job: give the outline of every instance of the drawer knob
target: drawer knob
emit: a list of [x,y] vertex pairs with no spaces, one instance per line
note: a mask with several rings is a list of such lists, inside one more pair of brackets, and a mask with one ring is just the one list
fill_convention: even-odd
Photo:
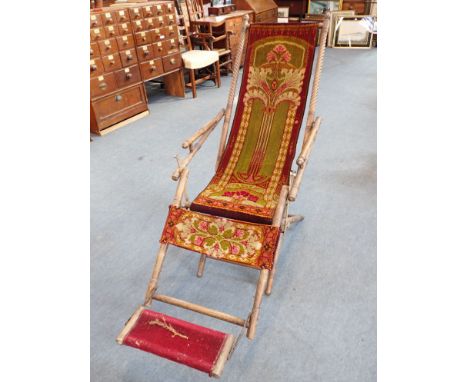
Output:
[[104,82],[103,82],[99,84],[99,88],[103,90],[107,87],[107,84]]
[[120,102],[122,100],[122,96],[120,95],[116,95],[115,97],[115,101],[118,102]]
[[133,60],[133,56],[130,54],[131,55],[127,55],[127,60],[129,61]]
[[152,66],[150,67],[151,71],[156,71],[156,67],[154,66]]
[[132,73],[127,73],[126,76],[127,79],[130,79],[132,77]]
[[174,65],[176,62],[175,58],[171,58],[170,61],[170,63]]
[[97,70],[97,66],[95,65],[91,65],[91,71],[96,71]]
[[144,56],[147,56],[149,53],[149,51],[144,51]]

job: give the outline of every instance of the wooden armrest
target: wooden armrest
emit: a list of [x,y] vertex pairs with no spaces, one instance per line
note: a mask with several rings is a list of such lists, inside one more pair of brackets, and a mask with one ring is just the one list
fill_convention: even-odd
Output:
[[299,167],[300,168],[304,167],[305,164],[308,158],[309,153],[313,143],[314,143],[316,135],[317,134],[320,127],[321,122],[321,118],[317,117],[313,123],[311,128],[309,129],[306,128],[306,132],[309,131],[308,136],[305,137],[304,143],[299,156],[296,162]]
[[213,42],[217,42],[223,40],[224,40],[228,37],[227,36],[225,33],[224,35],[216,36],[217,37],[213,36],[212,35],[213,39]]
[[201,32],[197,32],[191,37],[196,38],[197,38],[205,40],[205,39],[212,40],[215,38],[212,34]]
[[[221,109],[219,113],[210,121],[206,124],[191,137],[185,141],[182,145],[183,148],[189,148],[190,152],[187,157],[178,162],[178,168],[173,172],[172,177],[173,180],[176,181],[180,178],[181,173],[185,170],[195,155],[199,150],[202,146],[210,134],[225,114],[225,110]],[[193,146],[193,143],[198,140],[197,144]]]
[[288,195],[288,200],[292,202],[296,200],[297,194],[302,181],[303,174],[309,157],[313,142],[314,142],[319,129],[320,128],[321,118],[317,117],[314,122],[310,130],[304,139],[304,143],[300,154],[297,160],[298,168],[297,172],[295,176]]

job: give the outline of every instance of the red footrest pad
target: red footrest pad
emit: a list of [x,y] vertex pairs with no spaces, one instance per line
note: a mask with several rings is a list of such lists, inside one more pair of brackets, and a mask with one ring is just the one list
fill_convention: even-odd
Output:
[[124,335],[121,339],[121,343],[191,367],[210,374],[215,366],[219,356],[225,345],[226,341],[230,335],[191,323],[160,313],[140,308],[129,321],[123,331]]

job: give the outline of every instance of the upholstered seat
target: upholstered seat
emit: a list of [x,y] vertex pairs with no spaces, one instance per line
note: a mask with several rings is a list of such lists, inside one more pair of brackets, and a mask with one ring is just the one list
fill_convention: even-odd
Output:
[[182,58],[184,63],[184,67],[188,69],[199,69],[204,68],[215,63],[219,59],[219,55],[217,51],[199,50],[190,50],[182,53]]
[[167,243],[209,256],[214,259],[230,262],[258,269],[272,269],[273,262],[280,231],[279,227],[273,227],[269,225],[257,224],[238,221],[195,212],[182,208],[171,206],[161,238],[160,243]]

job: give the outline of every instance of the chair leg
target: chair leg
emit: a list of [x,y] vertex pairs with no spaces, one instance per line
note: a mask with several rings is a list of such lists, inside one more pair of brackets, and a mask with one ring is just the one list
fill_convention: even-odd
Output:
[[265,294],[269,296],[271,293],[275,274],[276,270],[276,266],[278,261],[282,239],[282,235],[281,235],[278,242],[274,257],[274,261],[272,269],[269,273],[268,277],[267,286],[265,292]]
[[301,221],[304,220],[304,216],[300,215],[289,215],[286,220],[286,229],[289,228],[290,225]]
[[249,324],[247,332],[247,338],[252,339],[255,337],[256,327],[261,303],[263,295],[264,294],[268,276],[269,271],[266,269],[262,269],[260,272],[259,281],[258,279],[257,287],[252,310],[250,315]]
[[218,89],[221,85],[221,81],[220,66],[219,59],[215,64],[216,80]]
[[200,258],[198,268],[197,277],[202,277],[204,272],[204,269],[206,261],[206,255],[201,255]]
[[153,295],[156,290],[159,277],[165,256],[167,252],[168,244],[161,244],[159,251],[157,255],[151,278],[146,293],[144,305],[149,306],[151,305]]
[[197,96],[196,91],[196,87],[195,72],[192,68],[190,71],[189,69],[189,74],[190,78],[191,86],[193,98],[196,98]]

